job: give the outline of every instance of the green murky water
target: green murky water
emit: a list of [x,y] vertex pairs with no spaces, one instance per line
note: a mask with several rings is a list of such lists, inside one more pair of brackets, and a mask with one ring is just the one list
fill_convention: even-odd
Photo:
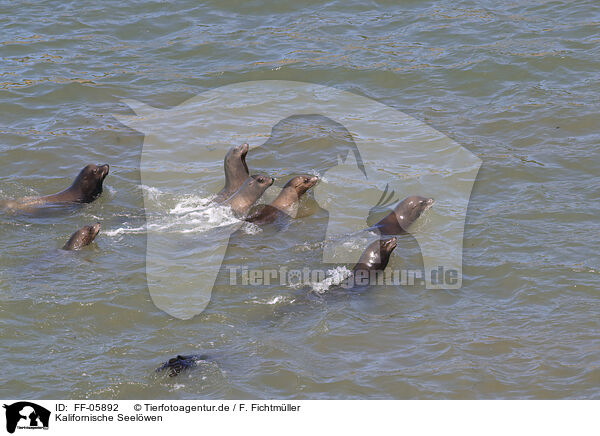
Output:
[[[0,398],[398,398],[600,398],[599,206],[600,8],[596,2],[409,2],[399,6],[393,2],[261,3],[221,1],[205,3],[105,2],[0,4],[0,198],[53,193],[65,187],[86,163],[108,163],[112,166],[101,199],[81,209],[46,218],[0,216],[0,315],[3,373]],[[229,266],[245,264],[251,268],[267,264],[318,267],[314,246],[323,236],[329,214],[307,198],[308,215],[281,232],[246,233],[230,245],[207,311],[187,321],[173,318],[153,305],[146,282],[146,221],[140,175],[143,135],[117,121],[112,114],[132,115],[123,98],[168,110],[207,90],[242,81],[269,79],[313,82],[362,95],[402,111],[452,138],[483,161],[470,201],[465,228],[462,289],[432,291],[422,286],[383,286],[361,295],[324,299],[304,298],[302,289],[274,284],[260,288],[229,285]],[[315,150],[344,138],[326,119],[291,119],[282,125],[279,140]],[[174,380],[154,373],[154,368],[177,353],[208,353],[210,362]],[[77,227],[97,221],[103,224],[96,244],[76,254],[56,251]],[[402,238],[390,264],[396,268],[422,268],[420,249],[414,238]],[[249,153],[248,164],[262,170],[284,159],[275,152],[270,156]],[[282,179],[302,169],[282,165],[273,169]],[[165,205],[172,208],[191,199],[166,196]],[[367,194],[355,186],[353,201],[364,202]],[[259,147],[265,138],[239,138]],[[199,183],[197,199],[208,194]]]

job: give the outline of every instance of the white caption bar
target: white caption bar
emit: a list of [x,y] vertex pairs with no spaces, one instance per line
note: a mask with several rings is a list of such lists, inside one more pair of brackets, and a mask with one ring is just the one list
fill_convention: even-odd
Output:
[[442,434],[478,435],[534,434],[555,435],[574,434],[580,435],[599,434],[598,422],[592,422],[599,405],[597,401],[284,401],[243,400],[239,401],[122,401],[51,401],[5,400],[2,421],[3,430],[20,436],[39,435],[32,430],[45,429],[44,435],[104,435],[115,430],[120,434],[163,434],[167,431],[224,434],[258,432],[262,435],[303,434],[309,429],[322,434],[389,434],[391,429],[394,433],[413,435]]

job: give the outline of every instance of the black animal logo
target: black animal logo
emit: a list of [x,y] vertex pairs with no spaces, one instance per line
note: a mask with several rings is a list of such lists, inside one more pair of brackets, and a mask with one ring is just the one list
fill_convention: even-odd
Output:
[[6,426],[8,433],[13,433],[19,423],[21,427],[32,428],[42,428],[47,429],[49,425],[50,414],[51,412],[43,407],[31,402],[21,401],[23,402],[17,402],[10,405],[2,405],[6,410]]

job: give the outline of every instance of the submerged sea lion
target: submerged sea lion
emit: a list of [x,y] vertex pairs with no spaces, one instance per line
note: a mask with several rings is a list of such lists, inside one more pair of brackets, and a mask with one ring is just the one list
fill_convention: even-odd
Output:
[[90,244],[95,238],[99,232],[101,224],[97,223],[91,226],[85,226],[74,232],[70,238],[67,242],[62,248],[64,250],[78,250],[85,246]]
[[377,231],[382,235],[398,235],[406,233],[408,228],[420,215],[434,204],[434,198],[428,198],[416,196],[410,196],[401,201],[392,211],[369,229]]
[[277,197],[271,204],[263,206],[245,220],[258,225],[263,225],[272,223],[280,217],[291,217],[295,216],[296,211],[300,197],[309,189],[319,181],[318,177],[310,175],[300,175],[289,180]]
[[196,354],[191,355],[178,355],[174,358],[169,359],[169,360],[156,369],[156,372],[160,372],[168,369],[168,376],[172,377],[176,376],[183,371],[197,366],[199,362],[206,361],[209,357],[205,355]]
[[55,205],[79,203],[88,203],[92,202],[102,193],[103,187],[103,182],[109,172],[109,164],[99,165],[89,164],[83,168],[75,179],[70,187],[58,193],[46,196],[38,197],[28,197],[21,199],[7,202],[3,205],[8,209],[25,212],[31,212],[40,207],[47,205]]
[[371,273],[377,271],[383,271],[387,267],[389,260],[391,254],[397,245],[397,239],[394,237],[386,239],[379,239],[372,242],[362,253],[359,260],[352,270],[354,282],[355,285],[362,286],[371,284]]
[[253,175],[248,177],[236,193],[229,198],[224,204],[229,205],[236,216],[244,216],[255,202],[260,198],[267,188],[273,184],[274,179],[265,175]]
[[242,185],[249,175],[248,168],[245,159],[249,149],[249,145],[246,143],[231,148],[226,155],[224,160],[225,186],[217,195],[214,200],[216,202],[223,202],[233,195]]

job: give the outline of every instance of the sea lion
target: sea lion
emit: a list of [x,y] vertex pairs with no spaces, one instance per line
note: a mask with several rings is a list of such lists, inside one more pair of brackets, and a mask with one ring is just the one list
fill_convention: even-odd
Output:
[[170,359],[155,370],[157,373],[168,369],[168,376],[172,377],[176,376],[183,371],[197,366],[199,362],[206,361],[209,357],[205,355],[196,354],[191,355],[178,355],[174,358]]
[[318,182],[319,177],[310,175],[300,175],[289,180],[274,201],[269,204],[262,207],[253,213],[244,220],[259,225],[269,224],[282,217],[294,217],[297,209],[299,199],[304,193]]
[[416,196],[410,196],[401,201],[392,211],[369,229],[377,231],[382,235],[398,235],[406,233],[408,228],[420,215],[434,204],[434,198],[427,198],[415,195]]
[[85,246],[90,244],[95,238],[99,232],[101,224],[97,223],[91,226],[85,226],[74,232],[70,238],[62,248],[64,250],[78,250]]
[[226,200],[234,194],[242,185],[249,175],[248,168],[245,159],[249,149],[249,145],[246,143],[232,148],[227,152],[224,161],[225,183],[224,188],[218,193],[214,200],[216,202],[220,203]]
[[352,273],[353,284],[359,286],[374,284],[372,278],[373,273],[377,271],[383,271],[387,267],[389,260],[391,254],[397,245],[397,238],[393,237],[385,239],[378,239],[369,244],[361,255],[359,260],[353,268]]
[[224,204],[229,205],[236,216],[240,217],[245,215],[253,204],[260,198],[267,188],[271,186],[275,179],[265,175],[253,175],[248,177],[236,193],[229,198]]
[[47,205],[56,205],[93,202],[102,193],[103,187],[103,182],[109,172],[109,164],[99,165],[89,164],[83,168],[75,179],[70,187],[58,193],[46,196],[38,197],[29,197],[5,203],[4,206],[8,209],[25,212],[31,212],[40,207]]

